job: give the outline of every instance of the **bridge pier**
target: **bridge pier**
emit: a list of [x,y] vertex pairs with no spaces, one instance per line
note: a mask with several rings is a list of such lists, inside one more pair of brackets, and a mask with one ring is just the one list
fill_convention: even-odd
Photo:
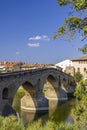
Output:
[[3,100],[5,101],[1,100],[0,101],[0,105],[1,103],[0,108],[0,115],[2,115],[2,112],[6,103],[8,103],[8,100]]
[[58,89],[58,101],[64,101],[68,100],[68,97],[67,92],[60,87]]
[[0,85],[0,115],[2,115],[2,112],[4,108],[5,104],[9,102],[8,99],[7,89],[8,90],[6,87],[3,87],[7,84],[4,83]]
[[48,110],[48,100],[42,96],[39,97],[41,98],[31,98],[28,96],[24,96],[21,100],[21,108],[22,110],[33,111],[44,110]]

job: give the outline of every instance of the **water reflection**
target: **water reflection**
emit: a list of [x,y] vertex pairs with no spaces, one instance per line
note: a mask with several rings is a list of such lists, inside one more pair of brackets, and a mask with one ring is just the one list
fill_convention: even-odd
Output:
[[49,100],[49,118],[51,118],[54,114],[57,108],[58,104],[58,100]]
[[23,111],[21,110],[20,114],[25,124],[33,122],[33,121],[39,119],[37,118],[41,118],[43,122],[48,120],[52,120],[56,122],[62,122],[60,121],[65,122],[69,122],[73,123],[72,112],[71,112],[73,108],[74,108],[76,103],[75,104],[75,100],[73,100],[65,102],[58,102],[58,100],[49,100],[49,110],[47,111],[39,111],[33,112],[35,111],[29,112]]
[[[28,124],[42,117],[46,114],[47,114],[47,111],[43,112],[42,111],[36,112],[26,112],[21,110],[21,116],[23,120],[24,124]],[[47,120],[47,117],[46,118]]]
[[[73,122],[73,117],[72,117],[72,109],[74,108],[75,105],[75,101],[74,100],[71,100],[72,101],[60,102],[58,103],[57,107],[55,108],[55,111],[52,110],[52,111],[50,111],[51,115],[50,117],[51,120],[55,121],[55,122]],[[53,102],[54,105],[54,101],[51,101],[51,104],[52,104],[52,102]],[[50,106],[50,107],[52,107]],[[51,109],[49,108],[51,110]],[[52,113],[51,113],[52,112]]]
[[21,116],[23,120],[24,124],[30,123],[36,119],[36,112],[27,112],[21,111]]

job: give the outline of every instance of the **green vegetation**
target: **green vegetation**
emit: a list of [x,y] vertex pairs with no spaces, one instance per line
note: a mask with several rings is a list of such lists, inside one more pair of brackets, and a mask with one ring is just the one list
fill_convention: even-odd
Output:
[[[53,37],[55,40],[58,37],[63,36],[61,37],[66,36],[69,41],[74,39],[77,35],[78,37],[77,33],[82,37],[82,41],[83,40],[87,38],[87,0],[57,0],[59,5],[62,7],[67,6],[71,7],[70,8],[69,17],[65,18],[64,23],[63,25],[59,27],[57,32]],[[78,81],[78,85],[75,91],[75,94],[78,105],[76,107],[73,111],[73,115],[75,120],[75,124],[79,130],[86,130],[87,128],[87,79],[82,81],[81,82],[82,78],[82,75],[80,73],[76,73],[75,75],[75,79],[77,83]],[[84,54],[86,54],[87,52],[87,44],[86,44],[81,48],[79,48],[79,52],[80,51]]]
[[46,124],[43,125],[42,120],[37,120],[39,121],[35,122],[28,126],[29,127],[25,130],[76,130],[76,127],[74,125],[62,123],[63,122],[60,123],[56,122],[56,123],[52,121],[47,121]]
[[87,53],[87,44],[85,44],[82,48],[78,48],[79,51],[83,52],[83,54]]
[[18,119],[14,116],[10,116],[5,118],[4,117],[0,117],[0,130],[25,130],[23,125],[20,119]]
[[20,87],[17,92],[14,99],[13,104],[14,109],[18,112],[20,111],[21,102],[21,98],[25,95],[25,92],[23,88],[21,87]]
[[23,88],[21,88],[23,87],[19,88],[16,94],[16,96],[20,97],[21,99],[25,94],[25,92]]
[[[62,7],[67,6],[71,7],[70,8],[69,15],[69,17],[65,18],[64,23],[63,25],[58,28],[58,32],[53,36],[54,39],[60,36],[65,36],[63,35],[67,36],[67,40],[68,38],[70,42],[71,38],[73,40],[75,35],[75,37],[77,36],[77,32],[80,34],[83,39],[82,40],[86,39],[87,37],[87,14],[86,16],[87,12],[87,0],[57,0],[59,5]],[[85,54],[87,53],[87,44],[81,48],[78,49]]]
[[45,96],[46,91],[48,90],[48,86],[44,85],[42,92],[43,95]]
[[76,97],[78,104],[74,110],[73,109],[74,118],[75,122],[79,129],[84,129],[82,128],[87,129],[87,78],[86,80],[80,81],[77,88],[76,89],[75,93],[74,93]]
[[81,73],[80,72],[76,72],[74,77],[76,82],[78,82],[79,83],[82,79],[83,77]]
[[78,130],[76,127],[76,126],[69,124],[59,123],[61,124],[57,123],[56,123],[52,121],[47,121],[46,124],[43,124],[42,120],[40,119],[37,121],[28,125],[29,126],[24,126],[21,120],[22,119],[18,119],[14,116],[10,116],[5,118],[4,117],[0,117],[0,130]]

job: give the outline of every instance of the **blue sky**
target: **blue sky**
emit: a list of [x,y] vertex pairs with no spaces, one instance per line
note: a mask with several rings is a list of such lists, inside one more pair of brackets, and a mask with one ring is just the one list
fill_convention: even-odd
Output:
[[61,61],[66,59],[75,58],[83,55],[78,51],[78,47],[80,47],[84,44],[81,42],[81,38],[79,37],[70,43],[68,43],[65,39],[61,38],[59,38],[55,40],[52,39],[52,35],[56,32],[58,27],[63,24],[63,20],[68,16],[69,12],[69,7],[66,7],[62,8],[58,6],[57,1],[58,0],[0,0],[0,61],[5,61],[3,60],[10,61],[20,61],[30,63],[57,63]]

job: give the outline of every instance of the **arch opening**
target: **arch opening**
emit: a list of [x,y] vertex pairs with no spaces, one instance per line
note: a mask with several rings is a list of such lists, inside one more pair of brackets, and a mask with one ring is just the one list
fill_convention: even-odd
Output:
[[2,99],[6,100],[7,98],[8,100],[8,88],[4,88],[2,94]]
[[35,88],[30,82],[26,81],[26,82],[22,84],[23,87],[27,96],[29,96],[33,98],[37,97],[36,96]]
[[62,81],[62,85],[61,86],[64,91],[66,91],[66,90],[68,87],[68,82],[65,77],[64,79],[63,77]]
[[25,94],[25,90],[21,85],[17,90],[14,97],[12,102],[12,106],[15,110],[15,111],[19,113],[21,108],[21,100]]
[[27,81],[23,83],[16,91],[16,93],[14,97],[12,105],[14,109],[18,112],[20,112],[21,109],[25,109],[26,111],[27,107],[29,109],[37,107],[36,106],[36,101],[34,100],[36,96],[36,94],[35,87],[29,82]]
[[58,83],[56,79],[53,77],[55,76],[49,75],[46,80],[44,84],[42,92],[47,99],[58,99]]

